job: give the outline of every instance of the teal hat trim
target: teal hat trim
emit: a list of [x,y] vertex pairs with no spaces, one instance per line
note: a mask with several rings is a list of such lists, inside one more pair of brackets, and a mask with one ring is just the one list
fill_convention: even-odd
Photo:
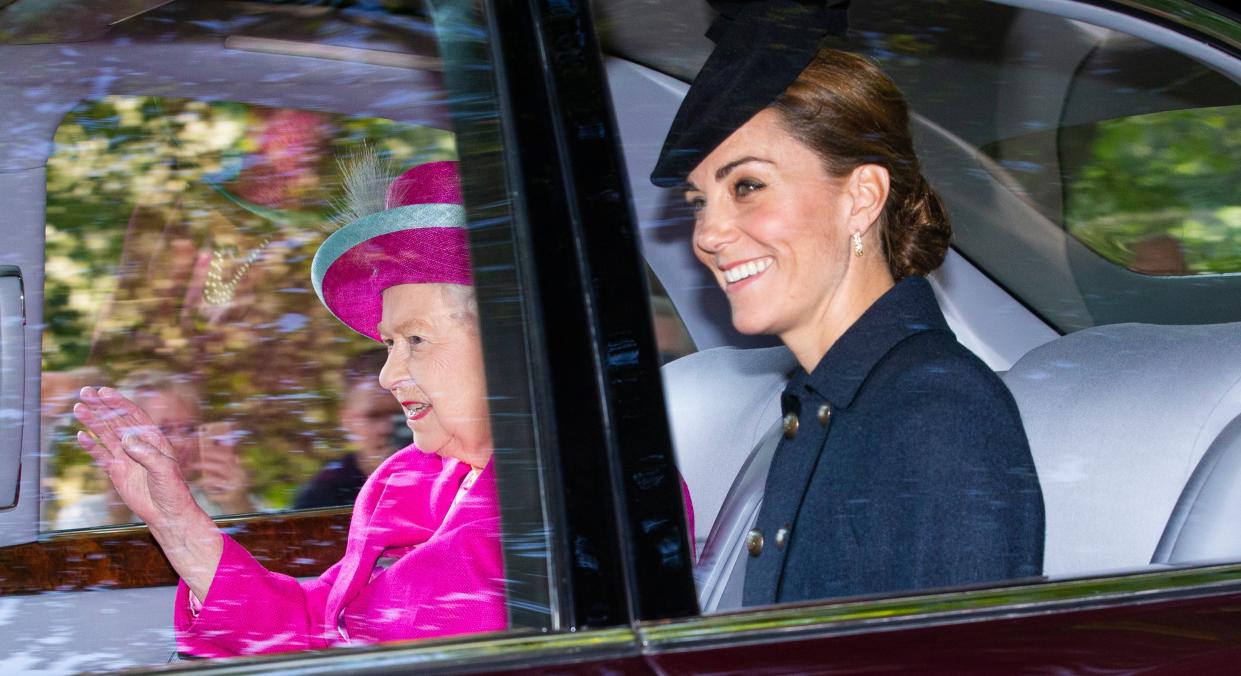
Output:
[[401,231],[425,228],[463,228],[466,223],[465,209],[461,204],[429,203],[398,207],[378,212],[347,224],[330,235],[319,248],[313,259],[311,268],[312,284],[317,295],[326,307],[322,286],[324,277],[333,264],[351,249],[375,237]]

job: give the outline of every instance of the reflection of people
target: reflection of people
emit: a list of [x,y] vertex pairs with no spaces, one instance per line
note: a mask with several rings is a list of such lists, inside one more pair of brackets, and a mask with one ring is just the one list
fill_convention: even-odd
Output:
[[402,404],[416,443],[396,453],[372,473],[356,502],[345,556],[316,580],[304,583],[266,570],[194,505],[189,489],[178,474],[172,446],[142,410],[110,389],[84,388],[75,412],[98,440],[79,432],[79,440],[104,468],[126,502],[148,525],[182,580],[174,613],[180,650],[206,657],[270,652],[504,629],[507,625],[496,498],[481,351],[455,163],[437,162],[414,167],[393,184],[382,212],[353,214],[355,220],[331,235],[320,248],[312,267],[316,290],[329,309],[349,327],[390,347],[380,381]]
[[1132,258],[1127,267],[1134,271],[1149,275],[1164,276],[1186,275],[1189,270],[1182,247],[1177,240],[1165,234],[1151,235],[1130,245]]
[[345,383],[346,393],[340,413],[341,425],[353,450],[331,461],[304,486],[300,489],[293,503],[294,509],[351,505],[368,477],[393,451],[393,421],[403,417],[401,408],[392,395],[380,386],[375,376],[380,370],[387,356],[383,349],[358,355],[345,366]]
[[923,276],[942,263],[951,230],[941,201],[922,177],[909,134],[907,108],[895,85],[869,60],[819,46],[826,33],[843,29],[843,9],[790,1],[749,4],[720,19],[711,34],[718,44],[683,103],[651,179],[659,186],[681,186],[696,215],[693,243],[697,257],[710,269],[729,300],[734,325],[745,334],[776,334],[802,365],[783,393],[784,433],[772,461],[756,526],[748,535],[744,603],[750,605],[925,588],[1035,575],[1041,571],[1044,515],[1040,488],[1015,401],[994,373],[954,339]]
[[[40,386],[40,407],[41,429],[45,431],[42,444],[47,444],[51,439],[51,435],[46,432],[54,427],[58,419],[70,410],[80,388],[92,382],[98,382],[103,373],[96,367],[79,367],[64,371],[43,371]],[[42,451],[47,452],[46,445]]]
[[[211,516],[245,513],[254,510],[255,504],[249,493],[249,477],[237,454],[229,423],[210,423],[200,426],[199,398],[196,387],[182,377],[168,372],[153,369],[133,372],[120,383],[122,390],[149,414],[151,420],[168,440],[181,474],[190,485],[190,490],[196,504]],[[54,524],[56,529],[86,528],[104,525],[131,523],[139,520],[110,486],[106,491],[85,496],[63,507],[58,513]]]
[[[302,395],[325,390],[342,355],[323,351],[333,322],[298,286],[303,286],[321,223],[321,205],[326,201],[333,160],[325,153],[333,137],[343,133],[328,117],[318,113],[221,103],[203,106],[190,102],[144,100],[144,110],[161,108],[179,120],[169,131],[178,142],[166,147],[164,137],[147,139],[140,152],[123,144],[119,152],[152,161],[152,176],[169,169],[178,180],[136,182],[133,210],[124,231],[113,284],[96,284],[98,309],[87,364],[121,375],[152,358],[169,371],[192,375],[204,407],[225,412],[238,431],[213,423],[202,431],[201,444],[203,467],[226,469],[236,455],[228,452],[232,440],[245,437],[262,462],[253,467],[251,490],[261,494],[297,476],[317,434],[316,423],[330,430],[329,402]],[[218,131],[227,147],[211,150],[191,141],[195,133],[183,125]],[[213,486],[192,480],[190,485],[211,491]]]

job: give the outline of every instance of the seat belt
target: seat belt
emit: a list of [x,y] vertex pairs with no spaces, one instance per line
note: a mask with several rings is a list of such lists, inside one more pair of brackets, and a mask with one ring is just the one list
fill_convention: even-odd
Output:
[[761,505],[766,478],[783,430],[782,421],[778,419],[756,444],[729,488],[694,571],[695,580],[699,591],[699,605],[703,613],[731,610],[741,607],[746,564],[744,541],[747,533],[754,526]]

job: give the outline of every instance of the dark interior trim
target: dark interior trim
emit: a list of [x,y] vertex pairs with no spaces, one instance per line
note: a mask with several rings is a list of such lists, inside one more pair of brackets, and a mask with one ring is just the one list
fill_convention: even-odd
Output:
[[[58,533],[35,542],[0,548],[0,595],[102,589],[119,589],[170,586],[177,583],[178,578],[144,524],[131,526]],[[317,576],[343,556],[351,513],[350,507],[285,514],[223,518],[217,520],[218,525],[270,570],[298,577]]]

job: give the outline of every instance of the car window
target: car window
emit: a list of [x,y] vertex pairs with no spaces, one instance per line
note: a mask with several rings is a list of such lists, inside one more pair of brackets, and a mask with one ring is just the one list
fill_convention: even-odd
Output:
[[[332,232],[341,183],[341,160],[369,148],[400,167],[456,158],[452,131],[385,120],[224,101],[199,101],[148,96],[114,96],[75,105],[56,130],[48,166],[42,375],[45,531],[128,523],[134,520],[77,442],[69,408],[81,386],[110,382],[143,398],[166,429],[201,506],[212,515],[351,505],[366,475],[410,436],[398,403],[377,385],[383,348],[354,333],[336,330],[336,321],[309,288],[311,259],[326,233]],[[333,472],[355,477],[327,490]]]
[[647,278],[650,285],[650,301],[656,344],[660,354],[661,362],[665,364],[697,351],[691,336],[667,291],[649,268]]
[[[1161,276],[1214,275],[1241,272],[1241,210],[1235,187],[1241,178],[1241,109],[1236,106],[1205,106],[1116,117],[1012,137],[979,148],[1020,185],[1020,190],[1042,214],[1110,263],[1141,274]],[[1054,152],[1059,162],[1039,162],[1040,155]],[[1060,176],[1047,176],[1046,170],[1058,171]]]
[[[0,144],[0,188],[16,205],[5,215],[4,280],[4,391],[23,403],[5,410],[4,463],[21,467],[17,506],[0,514],[0,630],[5,640],[0,669],[60,673],[162,664],[172,659],[263,652],[274,646],[317,648],[497,631],[543,631],[555,627],[554,511],[546,504],[544,447],[537,442],[529,292],[514,270],[530,264],[517,240],[502,137],[481,144],[445,80],[491,67],[472,14],[453,38],[474,50],[442,56],[436,22],[424,8],[252,2],[138,3],[73,14],[75,30],[56,30],[36,2],[0,6],[0,60],[25,63],[22,77],[0,76],[6,124]],[[174,640],[174,614],[201,622],[228,587],[215,578],[201,608],[176,597],[177,576],[153,539],[79,443],[72,407],[82,386],[112,386],[149,411],[196,502],[269,581],[323,602],[333,584],[348,598],[325,622],[303,645],[279,630],[256,642],[225,626],[189,649]],[[383,289],[325,308],[331,282],[314,283],[314,259],[324,242],[370,216],[398,209],[456,221],[425,227],[461,245],[424,266],[436,280],[403,283],[399,288],[445,286],[425,303],[453,308],[435,326],[481,349],[481,361],[426,360],[415,378],[411,363],[440,344],[434,331],[385,324],[372,336],[380,317],[364,313],[356,331],[342,321],[379,307]],[[421,592],[374,613],[352,610],[378,583]],[[12,326],[23,319],[25,385],[11,377]],[[410,245],[358,260],[387,262],[442,254]],[[490,79],[467,101],[490,119],[498,114]],[[267,607],[292,597],[238,585],[238,598]],[[440,548],[446,558],[398,585],[402,571]],[[464,425],[479,439],[477,463],[455,452]],[[465,382],[474,409],[446,403]],[[9,279],[24,283],[24,305],[11,305]],[[399,638],[374,627],[404,621],[409,631]],[[378,549],[349,564],[363,539]],[[373,478],[372,500],[353,508]],[[440,410],[445,419],[437,428],[423,424]]]
[[[856,12],[856,48],[879,61],[910,96],[931,182],[946,196],[954,219],[954,245],[960,252],[1060,332],[1133,321],[1178,325],[1241,320],[1237,304],[1225,300],[1236,291],[1237,228],[1235,178],[1241,85],[1214,64],[1125,31],[1033,10],[985,3],[965,3],[941,13],[935,30],[910,23],[904,14]],[[960,73],[946,82],[935,73]],[[983,195],[989,208],[977,208]]]
[[[984,358],[1023,331],[1024,347],[998,369],[1019,406],[1046,503],[1045,579],[1052,581],[1207,562],[1207,548],[1175,547],[1189,512],[1203,515],[1198,527],[1225,517],[1194,501],[1241,415],[1235,404],[1237,324],[1239,230],[1237,182],[1240,90],[1235,64],[1188,39],[1109,13],[1068,18],[1021,3],[852,2],[847,37],[829,45],[870,57],[893,78],[910,102],[912,130],[925,175],[947,204],[953,223],[952,251],[944,268],[930,276],[938,298],[959,340]],[[664,368],[669,414],[681,467],[695,501],[700,559],[696,574],[703,611],[738,610],[747,561],[766,549],[796,547],[796,524],[765,534],[750,530],[762,498],[767,464],[781,434],[792,436],[797,427],[781,426],[781,392],[798,363],[782,348],[752,349],[751,339],[714,331],[731,316],[718,290],[690,255],[692,222],[678,191],[653,191],[647,180],[681,99],[713,46],[701,36],[715,15],[699,6],[668,6],[650,14],[616,2],[605,9],[609,75],[642,228],[644,253],[696,336],[704,334],[703,353]],[[1144,402],[1159,403],[1161,434],[1141,421]],[[866,500],[858,499],[846,514],[806,516],[862,522]],[[1241,547],[1216,541],[1218,560],[1241,560]],[[841,548],[867,548],[866,534],[855,527]],[[828,440],[819,463],[848,454]],[[1131,482],[1135,466],[1150,481]]]

